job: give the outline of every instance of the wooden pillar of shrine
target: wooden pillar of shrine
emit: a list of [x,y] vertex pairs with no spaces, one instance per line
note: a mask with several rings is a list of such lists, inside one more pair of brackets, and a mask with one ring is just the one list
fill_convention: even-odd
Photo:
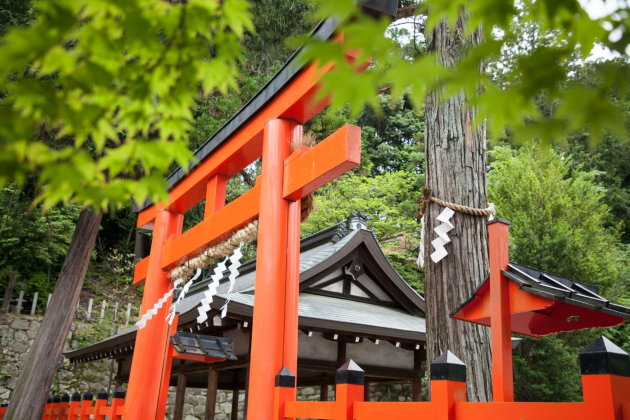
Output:
[[183,412],[185,402],[186,386],[187,379],[185,374],[179,373],[177,377],[176,397],[175,402],[174,413],[173,420],[183,420],[184,417]]
[[209,370],[206,400],[206,404],[205,411],[204,420],[214,420],[215,409],[216,403],[216,399],[218,387],[218,371],[211,368]]
[[419,377],[412,381],[412,401],[417,402],[422,402],[422,380],[423,376],[422,365],[422,360],[424,357],[425,352],[418,350],[414,350],[414,370],[419,373]]

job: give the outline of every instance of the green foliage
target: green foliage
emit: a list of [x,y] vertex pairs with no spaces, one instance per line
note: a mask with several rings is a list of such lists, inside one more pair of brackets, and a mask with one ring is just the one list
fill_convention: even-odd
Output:
[[[627,246],[619,243],[620,232],[615,226],[607,227],[609,209],[604,202],[606,191],[597,181],[599,174],[596,170],[586,171],[569,157],[552,149],[543,154],[538,146],[530,143],[517,150],[507,147],[497,147],[490,154],[493,160],[488,177],[489,200],[496,204],[498,216],[512,221],[510,228],[510,260],[587,283],[600,286],[600,294],[622,304],[627,304],[630,296],[630,270],[627,264],[629,256]],[[516,397],[522,401],[578,401],[582,398],[578,353],[595,340],[598,335],[604,334],[620,345],[628,346],[630,331],[626,325],[612,329],[583,331],[555,335],[536,340],[526,338],[515,353],[514,364]]]
[[302,235],[306,236],[329,227],[346,219],[352,210],[362,210],[372,218],[368,223],[375,233],[377,239],[392,264],[399,274],[417,290],[423,290],[424,280],[423,274],[415,264],[420,236],[420,225],[416,217],[418,199],[422,176],[401,171],[374,176],[361,176],[350,173],[339,178],[316,191],[314,210],[306,221],[302,223]]
[[598,174],[595,170],[583,171],[579,166],[572,169],[573,162],[570,156],[563,156],[552,150],[544,155],[535,145],[526,145],[517,151],[506,147],[497,147],[490,155],[494,159],[488,178],[489,200],[495,203],[498,216],[511,220],[510,235],[510,251],[513,261],[580,281],[601,286],[604,294],[612,294],[618,298],[628,292],[618,289],[621,283],[625,289],[630,283],[630,270],[626,267],[627,255],[618,245],[620,233],[617,229],[605,227],[609,209],[603,201],[605,189],[595,181]]
[[582,400],[581,376],[578,360],[579,350],[569,346],[559,337],[553,335],[537,339],[524,337],[513,357],[515,401],[546,402],[577,402]]
[[[408,91],[411,101],[418,107],[423,105],[427,90],[437,90],[443,99],[465,92],[471,104],[479,108],[478,119],[472,124],[479,124],[487,117],[489,131],[498,136],[508,127],[515,139],[522,141],[537,139],[547,145],[571,132],[588,129],[591,143],[597,144],[605,130],[624,140],[628,137],[623,123],[624,117],[609,96],[612,91],[626,98],[630,88],[627,63],[616,65],[603,62],[594,75],[602,83],[585,87],[566,70],[566,64],[587,58],[593,48],[601,43],[627,60],[630,31],[626,30],[629,18],[628,5],[619,3],[622,10],[600,19],[590,19],[578,0],[550,0],[517,2],[501,0],[484,0],[472,2],[464,0],[429,0],[419,4],[418,12],[426,16],[424,32],[429,40],[434,30],[446,21],[454,36],[449,58],[441,56],[435,51],[411,55],[405,49],[395,54],[398,35],[389,37],[385,35],[388,24],[387,18],[376,19],[363,15],[353,1],[319,0],[318,17],[330,15],[345,19],[343,44],[332,44],[316,39],[303,40],[307,44],[303,59],[335,64],[334,70],[324,77],[322,95],[333,94],[332,107],[339,109],[348,103],[353,116],[359,114],[364,103],[379,109],[375,94],[382,86],[387,86],[395,98]],[[500,63],[502,84],[497,85],[493,74],[485,74],[479,69],[495,60]],[[523,43],[523,24],[537,28],[538,36]],[[543,94],[554,106],[549,113],[536,106],[536,100]],[[376,62],[368,72],[356,74],[370,56]],[[356,61],[345,60],[346,50],[361,51]],[[463,32],[453,30],[457,21],[464,25]],[[618,41],[611,34],[615,29],[622,34]],[[505,63],[505,55],[509,55],[509,63]]]
[[35,202],[42,202],[47,209],[59,202],[77,202],[103,209],[119,207],[133,197],[138,200],[165,198],[165,176],[173,161],[185,167],[191,156],[187,146],[195,94],[200,88],[207,94],[216,90],[227,94],[229,88],[236,89],[237,61],[242,55],[242,47],[238,42],[252,26],[245,0],[214,1],[194,0],[173,4],[148,0],[132,0],[121,2],[110,0],[88,1],[54,0],[39,3],[38,20],[29,27],[12,29],[2,38],[0,74],[4,77],[0,85],[0,185],[22,181],[30,174],[37,173],[40,186]]

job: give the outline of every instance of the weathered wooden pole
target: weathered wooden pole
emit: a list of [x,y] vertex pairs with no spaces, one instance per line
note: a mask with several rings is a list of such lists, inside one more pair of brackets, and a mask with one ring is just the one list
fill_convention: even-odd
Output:
[[22,311],[23,301],[24,292],[22,289],[19,294],[15,311],[16,315],[20,315],[21,311]]
[[53,294],[51,292],[48,296],[47,301],[46,308],[47,310],[49,306],[52,299]]
[[38,292],[35,292],[33,297],[33,301],[32,305],[31,312],[30,311],[31,316],[34,316],[36,311],[38,296]]
[[93,306],[93,300],[91,297],[89,300],[87,312],[87,319],[89,320],[91,319],[91,315]]
[[104,318],[107,303],[104,299],[102,302],[102,306],[100,316],[99,322],[101,322]]
[[5,420],[41,420],[48,396],[74,316],[84,279],[92,253],[97,233],[102,217],[102,212],[96,213],[89,209],[84,209],[80,215],[61,271],[54,291],[54,295],[33,343],[11,398]]
[[128,303],[127,308],[126,314],[126,318],[125,325],[127,326],[129,323],[131,311],[131,303]]

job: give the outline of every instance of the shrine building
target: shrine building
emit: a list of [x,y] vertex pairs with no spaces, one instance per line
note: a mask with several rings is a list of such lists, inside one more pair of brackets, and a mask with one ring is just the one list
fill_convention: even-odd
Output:
[[[425,300],[405,282],[386,259],[373,232],[363,217],[355,212],[347,221],[303,238],[300,245],[300,271],[298,359],[297,386],[321,386],[321,399],[327,399],[328,385],[335,385],[335,371],[350,358],[365,371],[365,383],[390,382],[412,382],[413,400],[421,400],[421,379],[424,375],[426,333],[425,328]],[[170,386],[177,386],[177,394],[183,394],[187,388],[204,388],[208,390],[207,406],[213,409],[217,390],[243,391],[247,389],[251,342],[251,330],[256,279],[256,259],[242,265],[224,318],[220,318],[220,310],[227,298],[229,270],[225,272],[207,322],[197,325],[198,305],[211,279],[195,282],[178,308],[178,333],[173,340],[174,347],[181,355],[174,359],[171,371]],[[116,387],[128,382],[134,351],[137,327],[133,327],[101,342],[64,354],[73,364],[112,357],[117,361]],[[212,356],[225,360],[207,364],[205,357]],[[208,343],[207,339],[223,341]]]

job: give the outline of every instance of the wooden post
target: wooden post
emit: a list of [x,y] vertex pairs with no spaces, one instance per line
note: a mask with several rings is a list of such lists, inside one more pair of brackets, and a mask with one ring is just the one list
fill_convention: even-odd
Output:
[[206,200],[205,205],[204,218],[207,218],[225,206],[225,197],[226,193],[227,177],[221,174],[216,174],[208,181],[206,189]]
[[434,420],[455,420],[455,406],[456,402],[466,402],[466,365],[462,362],[448,350],[431,363],[430,371],[431,387],[431,403],[435,408]]
[[412,381],[412,402],[422,402],[422,377],[423,379],[422,362],[423,356],[425,353],[420,350],[414,350],[414,370],[419,371],[419,377]]
[[371,393],[371,383],[369,382],[365,382],[364,385],[364,392],[363,401],[369,402],[371,398],[370,391]]
[[346,352],[346,342],[344,341],[338,341],[337,362],[342,364],[346,362],[347,361]]
[[18,315],[20,314],[22,310],[23,302],[24,291],[20,291],[17,302],[15,313]]
[[48,308],[48,307],[51,301],[52,297],[52,293],[51,292],[48,296],[46,307],[47,310]]
[[335,401],[341,406],[339,407],[340,413],[339,420],[354,420],[354,403],[363,400],[364,396],[364,386],[365,372],[353,361],[349,359],[336,373],[336,382]]
[[75,313],[76,304],[79,298],[102,216],[101,212],[95,213],[85,208],[80,215],[65,259],[54,290],[54,297],[50,303],[49,309],[43,319],[41,326],[31,347],[13,392],[7,413],[7,418],[25,420],[41,420],[44,411],[45,399],[51,388]]
[[239,391],[238,389],[234,389],[232,395],[231,420],[238,420],[238,405]]
[[283,199],[283,178],[284,160],[289,156],[291,131],[298,123],[285,119],[275,119],[266,122],[264,126],[259,218],[256,278],[257,284],[257,291],[254,297],[254,312],[252,330],[252,344],[249,388],[248,393],[248,412],[255,413],[257,418],[269,419],[273,416],[274,402],[274,385],[275,377],[282,367],[284,328],[284,312],[287,253],[287,224],[288,202]]
[[514,402],[511,336],[511,321],[509,287],[509,280],[502,275],[502,270],[506,270],[509,262],[508,233],[509,223],[499,219],[488,223],[489,245],[491,320],[492,370],[493,402]]
[[93,393],[88,390],[83,396],[82,398],[81,407],[79,418],[79,420],[89,420],[90,418],[90,414],[92,406],[93,398]]
[[101,312],[99,321],[100,323],[103,319],[105,314],[105,311],[107,303],[104,299],[102,302],[102,305]]
[[127,308],[126,314],[126,318],[125,325],[127,326],[129,324],[131,309],[131,303],[128,303]]
[[322,384],[320,387],[320,401],[328,401],[328,385],[326,384]]
[[31,312],[30,311],[31,316],[34,316],[36,311],[38,296],[38,292],[35,292],[33,297],[33,301],[32,305]]
[[183,420],[183,410],[185,401],[186,385],[186,378],[185,374],[179,373],[177,379],[176,397],[175,402],[174,414],[173,419],[176,420]]
[[208,383],[206,399],[206,406],[205,411],[204,420],[214,420],[214,416],[215,410],[216,400],[218,385],[218,371],[211,368],[209,368]]
[[103,410],[107,407],[108,397],[108,393],[103,389],[97,393],[96,402],[94,408],[94,413],[93,420],[105,420],[105,410]]
[[[160,393],[164,381],[169,381],[170,377],[164,376],[164,357],[170,345],[168,338],[169,330],[169,324],[164,321],[171,305],[170,297],[143,329],[138,330],[136,338],[125,407],[125,415],[131,419],[154,419],[159,411]],[[145,308],[152,308],[170,289],[170,280],[167,272],[163,271],[161,265],[165,243],[170,238],[177,237],[181,232],[183,224],[183,214],[167,211],[159,211],[156,216],[142,305]]]
[[287,401],[296,401],[296,377],[284,366],[277,374],[275,378],[275,382],[273,406],[273,420],[293,420],[293,417],[289,417],[285,415],[285,408]]
[[93,300],[91,297],[89,300],[87,312],[87,319],[89,320],[91,319],[91,315],[93,306]]

